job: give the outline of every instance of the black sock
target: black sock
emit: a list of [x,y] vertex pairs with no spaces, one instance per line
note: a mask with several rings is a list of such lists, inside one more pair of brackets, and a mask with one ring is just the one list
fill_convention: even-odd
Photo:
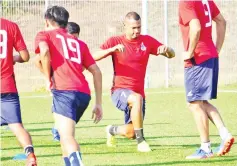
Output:
[[119,133],[117,132],[118,126],[111,126],[110,130],[109,128],[109,133],[112,135],[117,135]]
[[138,144],[145,140],[144,137],[143,132],[143,128],[139,128],[141,129],[134,129],[136,137],[137,142]]
[[25,154],[27,157],[30,153],[34,153],[34,149],[32,145],[29,145],[25,147]]

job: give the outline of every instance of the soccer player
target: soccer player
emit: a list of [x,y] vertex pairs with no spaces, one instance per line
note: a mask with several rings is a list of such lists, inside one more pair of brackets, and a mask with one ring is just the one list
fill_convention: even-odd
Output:
[[[212,157],[213,153],[211,149],[211,144],[209,136],[209,119],[213,122],[219,131],[222,142],[217,151],[217,155],[222,156],[229,152],[231,147],[234,143],[234,139],[225,126],[223,121],[218,111],[208,100],[215,99],[217,98],[218,70],[219,70],[218,61],[218,55],[221,50],[224,40],[226,28],[226,22],[219,10],[214,2],[209,0],[195,1],[187,1],[181,0],[179,3],[179,24],[181,29],[185,51],[183,54],[183,58],[185,66],[184,72],[186,95],[189,110],[192,112],[201,138],[201,147],[193,154],[185,158],[188,159],[198,159]],[[215,45],[212,39],[212,19],[216,24],[216,28],[217,36]]]
[[[78,38],[79,38],[80,31],[80,27],[77,23],[73,22],[68,22],[66,29],[67,29],[68,33]],[[60,136],[58,131],[55,126],[54,128],[53,126],[52,130],[53,138],[56,141],[60,141]],[[36,66],[39,68],[41,68],[40,62],[40,58],[39,55],[36,62]],[[42,72],[42,69],[41,70]]]
[[110,125],[106,127],[107,135],[107,146],[115,146],[115,135],[118,135],[126,137],[130,139],[136,138],[137,142],[137,150],[141,152],[147,152],[151,151],[149,144],[145,140],[143,132],[143,121],[145,114],[145,103],[144,82],[147,64],[149,58],[149,54],[158,55],[162,55],[168,58],[173,58],[175,55],[173,49],[162,44],[158,41],[152,37],[148,35],[141,35],[141,19],[139,15],[135,12],[129,12],[125,17],[124,23],[124,27],[125,31],[124,35],[111,37],[104,43],[101,45],[101,49],[93,54],[94,59],[97,61],[112,55],[113,66],[114,70],[114,74],[113,85],[111,90],[113,102],[118,109],[124,112],[125,124],[120,126],[114,125]]
[[[37,166],[36,159],[34,154],[34,150],[30,134],[24,128],[22,122],[21,116],[20,103],[14,75],[14,70],[13,66],[16,62],[21,63],[28,62],[30,57],[28,51],[21,33],[17,24],[3,18],[0,18],[0,64],[1,68],[0,72],[1,82],[0,81],[1,86],[0,90],[1,96],[1,126],[8,125],[24,149],[27,157],[27,161],[26,166]],[[18,55],[13,57],[13,48],[20,53]]]
[[83,165],[80,152],[79,146],[75,139],[75,126],[85,111],[91,99],[89,86],[82,72],[83,66],[93,74],[95,90],[96,100],[95,98],[96,103],[92,113],[92,117],[97,124],[102,118],[102,108],[101,104],[102,96],[102,78],[101,73],[90,53],[87,45],[76,37],[67,33],[66,27],[68,23],[69,15],[68,11],[64,8],[59,6],[51,6],[45,13],[45,30],[38,33],[35,40],[35,53],[40,54],[40,58],[44,74],[50,85],[53,96],[53,103],[52,107],[56,128],[58,129],[60,136],[60,141],[62,149],[65,165],[81,166]]

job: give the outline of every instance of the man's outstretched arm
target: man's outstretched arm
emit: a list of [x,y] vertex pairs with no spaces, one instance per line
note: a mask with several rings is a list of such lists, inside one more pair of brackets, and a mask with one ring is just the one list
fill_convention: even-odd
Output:
[[119,52],[123,52],[124,50],[124,46],[121,44],[119,44],[115,46],[104,50],[100,50],[93,53],[92,55],[95,61],[98,61],[105,58],[114,52],[118,51]]

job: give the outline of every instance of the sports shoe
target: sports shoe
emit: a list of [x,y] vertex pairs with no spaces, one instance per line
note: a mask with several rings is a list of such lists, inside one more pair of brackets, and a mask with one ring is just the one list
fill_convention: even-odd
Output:
[[145,141],[143,141],[137,145],[137,150],[140,152],[150,152],[151,150],[149,144]]
[[186,157],[186,159],[203,159],[213,157],[213,152],[212,151],[208,153],[201,149],[198,149],[195,153]]
[[60,141],[60,136],[58,130],[54,128],[52,128],[51,133],[52,131],[53,139],[53,140],[58,141]]
[[35,153],[30,153],[27,158],[26,165],[27,166],[37,166],[36,158],[34,154]]
[[111,135],[109,131],[112,126],[113,125],[109,125],[106,127],[107,139],[107,146],[110,147],[116,147],[115,135],[114,137],[112,134]]
[[222,156],[229,152],[234,142],[234,137],[230,134],[225,138],[227,139],[222,140],[221,144],[220,145],[215,151],[218,156]]

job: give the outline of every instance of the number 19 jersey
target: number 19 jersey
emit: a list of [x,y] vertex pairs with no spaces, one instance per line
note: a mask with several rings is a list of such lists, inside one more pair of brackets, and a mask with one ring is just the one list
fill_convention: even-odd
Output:
[[1,87],[0,89],[0,93],[16,93],[17,91],[15,80],[13,65],[13,51],[14,47],[17,52],[21,51],[27,49],[27,48],[24,41],[18,26],[17,24],[8,20],[1,18],[0,19],[0,68],[1,66],[0,72],[0,76],[1,78],[0,83]]
[[[199,64],[209,59],[214,57],[218,57],[218,54],[215,46],[212,40],[212,19],[216,17],[220,12],[215,3],[211,0],[189,1],[184,0],[180,0],[179,5],[179,23],[181,30],[183,39],[184,49],[187,51],[189,47],[189,22],[193,19],[197,19],[200,21],[201,27],[201,31],[199,40],[195,49],[194,56],[195,61],[198,65]],[[186,61],[185,67],[186,66],[187,67],[191,65],[190,61]]]
[[83,70],[83,66],[87,68],[96,63],[92,57],[86,44],[75,37],[67,33],[65,29],[60,28],[55,30],[45,31],[39,32],[36,37],[35,42],[35,53],[38,54],[40,53],[39,42],[45,42],[48,44],[49,48],[51,63],[50,61],[52,73],[51,80],[51,89],[62,90],[78,91],[83,93],[90,94],[90,90],[87,82],[82,72]]

